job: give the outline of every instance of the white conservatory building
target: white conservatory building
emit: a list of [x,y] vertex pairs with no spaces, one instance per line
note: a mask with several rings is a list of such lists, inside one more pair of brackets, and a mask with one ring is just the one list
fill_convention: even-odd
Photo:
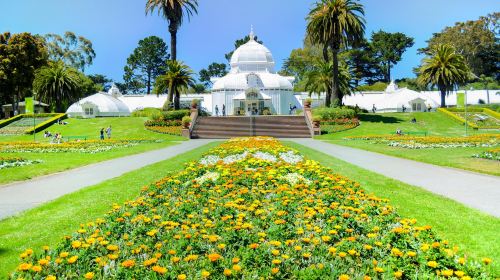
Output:
[[213,85],[210,108],[206,108],[215,114],[217,107],[219,114],[221,114],[224,107],[226,115],[261,115],[265,114],[282,115],[289,114],[290,106],[297,105],[297,99],[294,97],[293,86],[294,77],[284,77],[276,73],[274,68],[275,64],[271,52],[264,46],[256,41],[253,31],[250,34],[250,40],[245,44],[239,47],[233,54],[230,62],[231,70],[226,76],[219,78],[212,78]]
[[81,117],[85,118],[104,117],[115,117],[130,116],[131,111],[127,105],[120,99],[122,95],[117,87],[113,84],[112,88],[107,92],[100,92],[82,99],[69,107],[66,113],[71,117]]

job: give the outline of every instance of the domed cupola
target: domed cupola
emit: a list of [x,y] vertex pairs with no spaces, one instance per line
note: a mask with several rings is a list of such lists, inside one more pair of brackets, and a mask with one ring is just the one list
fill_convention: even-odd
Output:
[[275,63],[270,50],[263,45],[258,43],[255,39],[253,28],[250,34],[250,39],[248,42],[236,49],[231,58],[230,64],[231,66],[231,72],[235,73],[242,72],[263,72],[274,73],[274,69]]

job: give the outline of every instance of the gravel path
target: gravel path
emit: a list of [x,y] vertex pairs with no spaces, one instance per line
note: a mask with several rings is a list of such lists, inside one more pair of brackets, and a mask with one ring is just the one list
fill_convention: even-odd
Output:
[[292,141],[358,166],[363,168],[403,182],[412,185],[417,186],[432,192],[449,198],[468,206],[497,217],[500,217],[500,177],[496,176],[483,174],[457,169],[438,166],[434,165],[385,155],[333,144],[317,140],[309,139],[293,139]]
[[0,187],[0,220],[57,198],[64,195],[86,187],[98,184],[102,182],[122,175],[126,173],[176,156],[207,144],[214,140],[190,140],[165,148],[161,149],[115,159],[86,166],[55,174],[44,176],[27,181],[10,184]]

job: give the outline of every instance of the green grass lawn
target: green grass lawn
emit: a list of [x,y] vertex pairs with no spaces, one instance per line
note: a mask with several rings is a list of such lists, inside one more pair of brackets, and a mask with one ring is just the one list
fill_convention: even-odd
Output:
[[[445,149],[441,148],[431,149],[408,149],[396,147],[391,147],[382,143],[373,143],[373,141],[357,140],[342,140],[347,136],[376,135],[387,135],[394,134],[398,128],[405,132],[426,132],[434,136],[463,136],[465,132],[463,125],[439,112],[432,112],[430,113],[398,113],[376,114],[361,114],[360,119],[361,123],[359,127],[349,130],[337,133],[318,136],[317,139],[322,140],[328,140],[333,143],[361,149],[414,160],[444,166],[452,167],[496,175],[500,175],[500,163],[497,161],[473,158],[470,156],[491,149],[486,147],[474,148],[451,148]],[[469,134],[496,133],[500,133],[500,130],[469,130]],[[410,123],[413,117],[417,119],[417,123]]]
[[[104,152],[94,154],[76,153],[0,153],[0,157],[18,156],[34,160],[44,160],[39,164],[19,167],[0,169],[0,184],[29,179],[35,177],[62,171],[110,159],[166,147],[174,144],[174,141],[182,141],[186,139],[182,137],[156,133],[146,130],[143,124],[147,118],[122,117],[124,118],[67,119],[69,125],[54,125],[47,129],[49,131],[53,133],[60,132],[63,136],[87,136],[91,139],[98,139],[100,129],[112,125],[112,139],[155,139],[164,140],[160,143],[143,143],[136,146],[125,148],[119,148]],[[33,141],[33,135],[19,135],[15,136],[0,136],[0,142],[17,141]],[[39,132],[36,136],[37,141],[44,142],[48,142],[51,140],[43,137],[43,132]]]
[[396,207],[399,214],[408,218],[416,218],[419,225],[431,225],[439,234],[443,238],[458,246],[460,250],[468,256],[480,261],[484,257],[490,257],[493,261],[491,268],[495,275],[500,276],[500,237],[498,233],[500,228],[500,219],[494,217],[469,208],[452,200],[429,192],[420,188],[403,183],[366,170],[301,145],[287,142],[286,144],[298,150],[309,158],[318,161],[323,165],[331,168],[336,172],[359,182],[368,193],[372,193],[379,197],[390,199],[392,205]]
[[139,195],[141,187],[159,180],[172,172],[182,170],[186,162],[200,158],[202,154],[220,143],[215,142],[178,156],[137,170],[94,186],[89,187],[65,196],[36,208],[25,212],[17,216],[0,221],[0,279],[6,278],[7,274],[15,269],[19,261],[19,254],[28,247],[40,251],[42,246],[47,245],[52,247],[56,246],[63,236],[71,234],[78,229],[80,224],[92,221],[104,215],[111,209],[113,203],[121,203],[135,198]]

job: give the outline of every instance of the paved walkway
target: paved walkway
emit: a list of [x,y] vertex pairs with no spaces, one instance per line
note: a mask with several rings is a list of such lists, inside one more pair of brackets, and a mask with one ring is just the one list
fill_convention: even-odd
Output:
[[317,140],[309,139],[292,139],[297,143],[319,151],[366,169],[403,182],[412,185],[420,187],[432,192],[452,199],[466,205],[497,217],[500,217],[500,177],[482,174],[413,161],[348,147],[333,144]]
[[44,176],[27,181],[15,183],[0,187],[0,220],[20,212],[34,207],[64,195],[89,186],[95,185],[102,182],[122,175],[125,173],[165,160],[212,142],[214,140],[190,140],[165,148],[161,149],[115,159],[86,166],[55,174]]

